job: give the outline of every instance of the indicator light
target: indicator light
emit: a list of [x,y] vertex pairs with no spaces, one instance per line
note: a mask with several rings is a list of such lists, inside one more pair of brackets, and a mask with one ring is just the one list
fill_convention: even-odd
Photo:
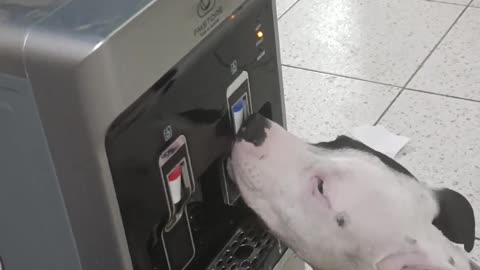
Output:
[[172,200],[174,204],[178,203],[181,199],[181,190],[182,168],[182,164],[179,164],[168,176],[168,182]]
[[257,34],[256,34],[259,39],[263,38],[264,35],[262,31],[257,31]]
[[236,16],[232,14],[232,15],[229,16],[230,20],[234,20],[236,17]]

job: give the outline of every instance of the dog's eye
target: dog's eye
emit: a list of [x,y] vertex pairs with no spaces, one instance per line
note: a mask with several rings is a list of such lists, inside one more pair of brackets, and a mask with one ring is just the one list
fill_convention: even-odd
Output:
[[320,179],[318,179],[318,181],[317,188],[320,193],[323,194],[323,181]]

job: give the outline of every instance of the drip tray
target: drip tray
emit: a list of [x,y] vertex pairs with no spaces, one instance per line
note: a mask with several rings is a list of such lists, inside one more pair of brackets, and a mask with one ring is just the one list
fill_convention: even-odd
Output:
[[252,226],[245,229],[239,228],[225,247],[206,270],[256,270],[263,263],[271,252],[273,248],[280,248],[278,241],[271,235],[259,227]]

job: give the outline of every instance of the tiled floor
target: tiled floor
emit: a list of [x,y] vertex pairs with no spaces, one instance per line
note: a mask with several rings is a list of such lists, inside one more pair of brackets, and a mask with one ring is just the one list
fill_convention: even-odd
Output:
[[[321,0],[277,0],[286,105],[289,130],[311,142],[329,139],[340,133],[348,133],[355,126],[378,123],[399,134],[412,138],[411,142],[402,150],[397,159],[421,179],[432,184],[446,186],[461,192],[471,200],[478,220],[477,235],[480,236],[480,0]],[[480,242],[472,254],[472,258],[480,263]]]
[[473,51],[480,48],[480,8],[471,8],[466,11],[454,26],[442,42],[419,71],[407,87],[417,89],[466,98],[480,100],[480,54]]

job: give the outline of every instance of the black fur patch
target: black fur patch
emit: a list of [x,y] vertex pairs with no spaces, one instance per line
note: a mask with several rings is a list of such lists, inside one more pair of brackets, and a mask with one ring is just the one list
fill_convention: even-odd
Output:
[[246,119],[242,125],[242,127],[239,131],[237,135],[237,141],[244,139],[249,142],[254,144],[256,146],[262,145],[266,138],[266,133],[265,129],[269,129],[271,127],[271,123],[264,117],[257,113],[251,115]]
[[391,158],[373,149],[362,143],[347,136],[342,135],[337,137],[334,141],[318,143],[314,146],[322,147],[328,149],[352,149],[362,151],[373,155],[380,159],[385,165],[398,172],[402,173],[415,179],[417,179],[407,169],[397,162]]
[[435,191],[435,197],[439,206],[439,212],[433,221],[433,224],[451,241],[459,244],[463,244],[466,251],[469,252],[473,249],[475,238],[475,221],[473,208],[466,198],[459,193],[449,189],[446,188]]

